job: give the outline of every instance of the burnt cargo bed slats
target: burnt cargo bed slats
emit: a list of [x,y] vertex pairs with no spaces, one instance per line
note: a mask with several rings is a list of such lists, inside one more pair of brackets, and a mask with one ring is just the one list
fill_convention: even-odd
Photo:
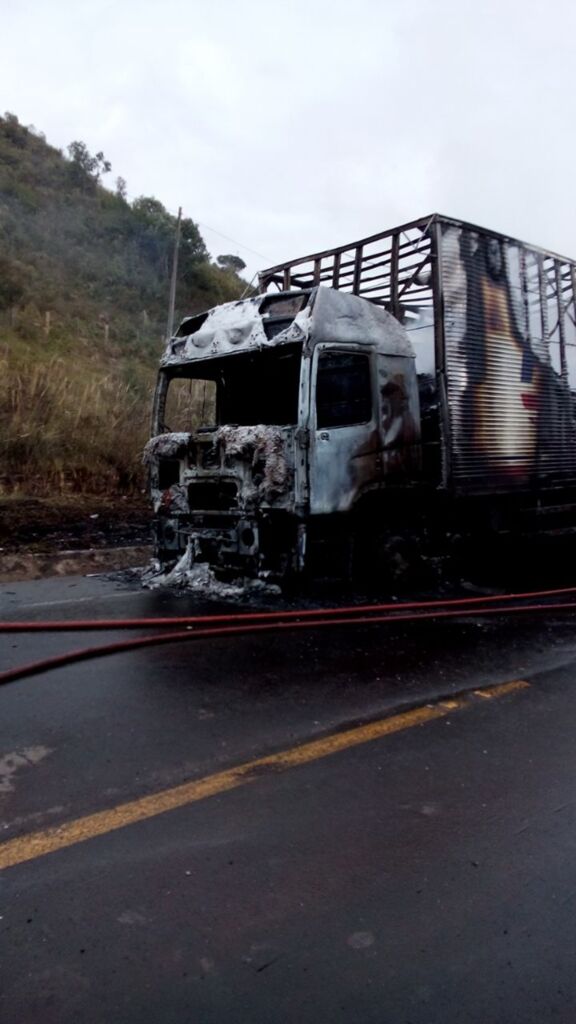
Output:
[[[311,284],[315,279],[355,293],[392,311],[408,328],[416,353],[417,372],[426,376],[430,388],[430,369],[421,370],[418,358],[426,346],[417,344],[416,335],[421,326],[409,328],[407,309],[433,307],[433,324],[424,325],[436,335],[435,401],[444,457],[442,485],[462,494],[469,479],[472,490],[497,484],[512,492],[536,486],[543,487],[576,481],[576,432],[573,415],[576,406],[576,264],[572,260],[497,232],[435,213],[384,232],[264,270],[259,278],[262,291],[290,279]],[[435,271],[423,282],[428,268]]]

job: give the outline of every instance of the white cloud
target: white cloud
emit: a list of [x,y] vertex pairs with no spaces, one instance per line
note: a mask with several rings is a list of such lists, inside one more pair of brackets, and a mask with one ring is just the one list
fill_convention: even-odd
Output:
[[[576,33],[576,9],[570,0],[551,0],[544,10],[536,0],[487,0],[481,5],[463,0],[356,0],[292,0],[273,12],[266,0],[213,0],[105,3],[27,0],[9,6],[3,17],[5,44],[0,76],[4,105],[62,147],[75,138],[84,139],[91,150],[103,149],[133,194],[154,194],[173,210],[182,203],[186,214],[263,253],[273,262],[351,240],[438,209],[576,255],[576,216],[569,192],[574,150],[570,128],[576,75],[571,49]],[[233,244],[205,231],[211,252],[234,251]],[[265,262],[237,246],[252,271]]]

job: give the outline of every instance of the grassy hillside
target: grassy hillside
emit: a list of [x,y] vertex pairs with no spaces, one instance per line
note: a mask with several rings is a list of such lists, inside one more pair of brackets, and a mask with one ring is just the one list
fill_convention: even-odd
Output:
[[[128,203],[124,182],[117,178],[115,192],[103,186],[112,173],[103,154],[91,155],[82,142],[71,143],[67,155],[51,146],[33,129],[22,126],[13,114],[0,119],[0,493],[125,492],[143,485],[139,454],[148,430],[150,395],[165,327],[175,221],[158,200],[147,196]],[[230,265],[225,270],[211,261],[197,226],[188,218],[182,224],[176,317],[239,297],[247,286]]]

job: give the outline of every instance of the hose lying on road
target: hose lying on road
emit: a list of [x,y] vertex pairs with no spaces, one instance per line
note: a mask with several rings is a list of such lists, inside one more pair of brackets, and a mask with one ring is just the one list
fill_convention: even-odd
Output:
[[173,617],[145,617],[129,619],[113,619],[18,621],[0,623],[0,633],[82,631],[128,629],[154,627],[166,627],[225,624],[233,622],[255,622],[260,621],[281,622],[294,619],[318,619],[400,612],[422,609],[458,607],[474,609],[478,605],[510,602],[514,600],[524,600],[576,594],[576,587],[462,598],[427,600],[333,607],[322,609],[283,610],[258,612],[224,613],[212,615]]
[[404,622],[461,617],[469,612],[477,616],[575,610],[576,602],[563,602],[528,604],[508,604],[515,600],[529,600],[576,593],[576,587],[554,590],[484,597],[356,606],[340,608],[225,614],[164,619],[94,620],[50,623],[18,622],[0,624],[1,632],[22,632],[100,629],[141,628],[148,625],[177,626],[187,624],[188,629],[155,634],[93,647],[83,648],[22,665],[0,673],[0,685],[77,662],[145,647],[217,637],[247,635],[283,630],[314,629],[333,626]]

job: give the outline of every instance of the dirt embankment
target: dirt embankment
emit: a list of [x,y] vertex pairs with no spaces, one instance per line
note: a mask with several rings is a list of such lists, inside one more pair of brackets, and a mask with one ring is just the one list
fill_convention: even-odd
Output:
[[61,551],[73,551],[93,548],[139,546],[151,543],[151,509],[147,498],[143,495],[110,497],[70,496],[46,499],[25,496],[0,499],[0,551],[5,554],[24,551],[34,554],[51,554]]

